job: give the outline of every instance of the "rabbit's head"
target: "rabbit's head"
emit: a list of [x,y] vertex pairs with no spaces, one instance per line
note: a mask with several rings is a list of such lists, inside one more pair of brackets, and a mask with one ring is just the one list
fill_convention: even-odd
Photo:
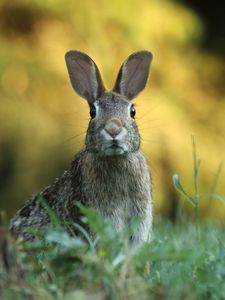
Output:
[[140,144],[140,137],[135,119],[135,109],[133,105],[130,101],[135,97],[143,90],[146,84],[152,58],[152,54],[147,51],[141,51],[134,53],[128,57],[121,67],[114,87],[112,91],[106,91],[99,71],[93,60],[87,55],[78,51],[70,51],[66,53],[65,58],[71,82],[74,89],[79,95],[87,100],[90,108],[90,120],[86,138],[86,146],[87,150],[102,155],[120,155],[138,151]]

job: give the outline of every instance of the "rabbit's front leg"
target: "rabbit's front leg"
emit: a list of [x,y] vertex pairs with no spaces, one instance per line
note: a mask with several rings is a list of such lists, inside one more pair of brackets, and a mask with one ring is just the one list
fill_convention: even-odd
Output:
[[139,223],[138,224],[137,228],[135,228],[134,232],[130,238],[130,244],[133,246],[137,246],[142,244],[142,243],[150,241],[151,237],[152,223],[152,207],[151,202],[148,202],[144,210],[144,211],[136,207],[135,214],[134,216],[133,214],[133,218],[136,217]]

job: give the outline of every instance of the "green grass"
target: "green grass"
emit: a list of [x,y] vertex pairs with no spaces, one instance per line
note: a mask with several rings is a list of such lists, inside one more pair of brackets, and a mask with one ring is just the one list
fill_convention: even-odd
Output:
[[225,225],[218,226],[208,223],[200,223],[198,214],[199,204],[205,198],[215,198],[224,202],[224,198],[215,193],[216,184],[221,170],[220,166],[218,170],[209,193],[200,194],[198,184],[200,169],[200,161],[197,157],[195,140],[192,138],[194,169],[194,190],[193,194],[187,192],[182,186],[178,174],[173,177],[174,184],[179,193],[193,205],[195,216],[194,222],[190,221],[181,209],[177,222],[173,224],[166,219],[155,218],[152,241],[138,248],[131,248],[128,242],[131,228],[137,226],[137,221],[132,224],[119,234],[115,232],[108,220],[103,219],[90,209],[81,207],[84,217],[83,221],[88,223],[97,235],[95,241],[81,226],[74,224],[81,234],[80,238],[68,234],[61,226],[54,213],[41,197],[39,200],[50,216],[52,223],[44,232],[39,233],[40,239],[35,242],[13,243],[8,235],[0,230],[0,246],[2,253],[0,257],[0,299],[12,300],[29,299],[47,299],[81,300],[98,299],[153,299],[157,300],[212,299],[219,300],[225,299]]
[[119,235],[115,233],[108,222],[99,218],[90,210],[85,211],[88,221],[98,234],[97,240],[90,246],[81,239],[69,236],[62,228],[49,228],[44,236],[44,240],[39,242],[18,244],[14,246],[17,251],[13,261],[13,273],[2,273],[0,277],[0,284],[1,290],[0,299],[111,299],[220,299],[225,299],[225,247],[224,243],[225,233],[225,228],[205,224],[200,226],[201,234],[199,239],[195,226],[185,221],[175,225],[159,219],[154,222],[154,233],[151,243],[143,245],[140,249],[130,249],[129,245],[124,242],[127,232]]

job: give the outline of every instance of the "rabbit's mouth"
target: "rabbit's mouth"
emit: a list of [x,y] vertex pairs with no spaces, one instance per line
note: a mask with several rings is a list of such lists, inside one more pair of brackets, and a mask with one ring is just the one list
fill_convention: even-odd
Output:
[[116,142],[114,141],[113,143],[104,149],[104,154],[107,155],[121,155],[125,153],[126,152],[125,147],[124,147]]

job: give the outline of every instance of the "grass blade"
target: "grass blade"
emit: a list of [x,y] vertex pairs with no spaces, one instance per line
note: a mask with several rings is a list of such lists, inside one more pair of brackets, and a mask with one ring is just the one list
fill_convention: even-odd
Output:
[[193,206],[196,206],[195,200],[190,196],[186,193],[180,182],[179,177],[179,175],[178,174],[174,174],[173,177],[173,181],[174,185],[178,192],[179,192],[189,201],[190,201]]
[[[221,173],[222,172],[223,164],[224,163],[220,163],[218,167],[217,171],[214,177],[210,190],[210,194],[214,194],[216,189],[217,184]],[[209,201],[210,200],[214,197],[209,197]]]

